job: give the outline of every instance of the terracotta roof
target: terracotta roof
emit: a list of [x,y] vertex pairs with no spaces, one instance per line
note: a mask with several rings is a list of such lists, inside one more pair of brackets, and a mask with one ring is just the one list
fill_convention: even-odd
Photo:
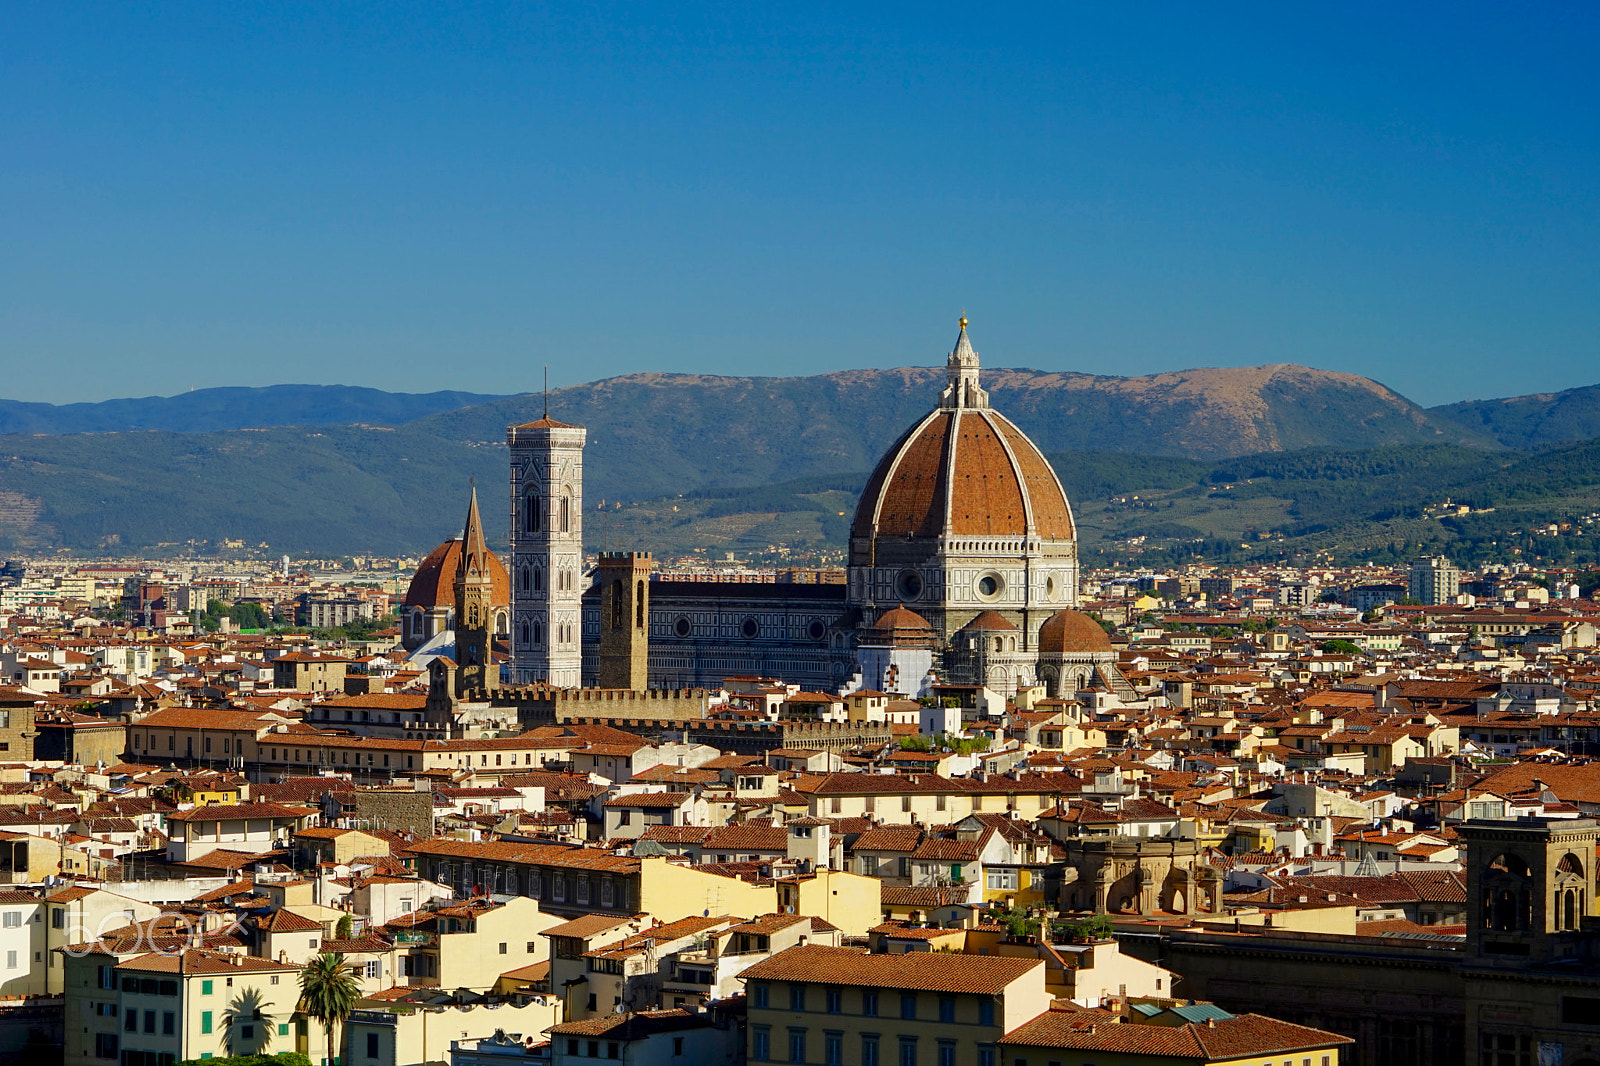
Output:
[[325,708],[341,709],[421,710],[425,706],[427,697],[425,693],[370,693],[326,701],[318,705]]
[[196,708],[171,707],[152,712],[134,723],[134,727],[183,728],[247,731],[256,731],[272,723],[273,719],[267,717],[266,712],[249,712]]
[[578,938],[585,939],[610,932],[629,924],[632,919],[611,915],[589,914],[542,931],[544,936]]
[[1180,1026],[1132,1024],[1104,1024],[1108,1017],[1100,1013],[1050,1010],[1005,1035],[998,1043],[1015,1047],[1067,1048],[1100,1052],[1196,1059],[1202,1062],[1268,1055],[1354,1043],[1350,1037],[1252,1014],[1213,1020],[1208,1024],[1187,1023]]
[[[463,540],[454,537],[435,548],[420,564],[412,579],[404,601],[405,606],[422,608],[453,607],[455,603],[454,583],[462,552]],[[492,607],[508,607],[511,599],[511,587],[506,567],[490,550],[487,554],[493,583]]]
[[932,626],[920,615],[904,607],[895,607],[883,613],[873,624],[862,631],[860,639],[862,644],[875,645],[932,647],[936,639]]
[[703,848],[713,850],[724,848],[731,850],[787,852],[787,828],[746,824],[717,827],[710,832],[703,842]]
[[252,956],[243,956],[192,949],[176,955],[153,952],[117,963],[116,969],[123,971],[189,974],[259,972],[297,972],[301,967]]
[[546,416],[527,423],[516,425],[514,429],[577,429],[582,427],[557,421]]
[[692,797],[689,793],[651,792],[647,793],[637,793],[615,797],[604,802],[603,806],[613,808],[671,808],[680,806]]
[[244,803],[240,804],[217,804],[201,806],[188,810],[172,812],[167,815],[169,821],[189,822],[256,819],[304,818],[318,813],[314,808],[291,807],[274,803]]
[[946,533],[962,536],[1024,536],[1031,532],[1048,540],[1070,540],[1076,536],[1067,500],[1053,471],[1035,445],[1017,427],[991,408],[934,411],[909,429],[881,458],[862,494],[852,525],[852,537],[937,537]]
[[856,949],[807,944],[792,947],[743,971],[743,978],[884,988],[901,988],[954,993],[997,994],[1014,981],[1045,964],[1039,959],[1020,959],[920,952],[901,955],[873,955]]
[[476,859],[580,869],[602,870],[625,874],[639,870],[639,860],[596,849],[546,844],[519,843],[500,841],[475,843],[441,838],[435,838],[411,845],[409,850],[418,855],[430,855],[453,858]]
[[881,904],[885,906],[924,908],[966,904],[969,893],[965,887],[942,886],[897,886],[881,883],[880,888]]
[[603,1036],[610,1040],[625,1040],[644,1039],[657,1033],[669,1032],[712,1026],[713,1020],[709,1014],[691,1013],[681,1008],[609,1015],[554,1025],[546,1032],[564,1036]]
[[1017,632],[1017,627],[1003,616],[992,610],[984,610],[977,615],[962,627],[958,632]]
[[311,919],[288,910],[280,909],[272,914],[262,927],[266,932],[275,933],[302,932],[314,931],[321,932],[322,928],[321,924]]
[[1111,652],[1113,649],[1109,637],[1100,625],[1087,615],[1071,610],[1061,610],[1052,615],[1040,628],[1037,639],[1037,646],[1040,654],[1082,654]]

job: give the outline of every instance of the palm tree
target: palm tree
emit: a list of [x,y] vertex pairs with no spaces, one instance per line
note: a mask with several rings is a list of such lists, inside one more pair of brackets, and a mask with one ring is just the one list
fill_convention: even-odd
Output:
[[305,1014],[318,1020],[326,1028],[328,1043],[327,1066],[333,1066],[337,1058],[335,1028],[349,1017],[360,995],[360,989],[352,969],[341,953],[323,953],[314,957],[304,964],[300,974],[301,1008]]
[[[253,987],[245,990],[233,1000],[223,1014],[221,1019],[224,1026],[224,1044],[229,1056],[261,1054],[272,1041],[276,1019],[274,1015],[264,1010],[264,1000],[260,991]],[[248,1026],[251,1030],[250,1038],[246,1039],[243,1030]],[[258,1024],[261,1030],[260,1035],[255,1035],[255,1028]]]

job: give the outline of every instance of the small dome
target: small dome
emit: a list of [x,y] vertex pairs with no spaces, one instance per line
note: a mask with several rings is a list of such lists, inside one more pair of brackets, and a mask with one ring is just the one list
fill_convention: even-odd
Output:
[[895,607],[885,612],[869,627],[862,632],[861,643],[867,645],[886,645],[893,646],[932,647],[936,642],[934,630],[928,621],[915,612],[903,607]]
[[1017,632],[1018,628],[1003,616],[992,610],[984,610],[960,629],[957,633],[996,632]]
[[[461,556],[463,541],[458,536],[438,546],[420,564],[409,586],[404,602],[405,607],[417,607],[425,610],[437,607],[453,607],[455,603],[454,583]],[[509,606],[511,599],[511,583],[505,567],[491,551],[488,558],[493,579],[492,605],[498,607]]]
[[1099,623],[1085,614],[1071,610],[1060,610],[1043,623],[1038,633],[1037,646],[1040,654],[1072,654],[1109,653],[1113,651],[1109,637]]

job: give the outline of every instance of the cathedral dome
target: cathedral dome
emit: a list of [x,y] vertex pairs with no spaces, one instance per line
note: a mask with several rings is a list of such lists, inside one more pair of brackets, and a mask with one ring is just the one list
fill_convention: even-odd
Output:
[[862,493],[851,528],[852,545],[876,538],[1015,537],[1050,541],[1075,541],[1075,529],[1068,501],[1059,481],[1037,446],[1013,423],[988,406],[987,394],[977,386],[977,358],[968,341],[964,323],[950,362],[950,382],[938,408],[909,429],[881,458]]
[[[454,583],[462,552],[463,538],[455,537],[438,546],[420,564],[409,586],[404,602],[405,607],[426,610],[437,607],[453,608],[455,604]],[[489,551],[488,558],[493,584],[492,603],[496,606],[509,606],[511,598],[511,585],[506,568],[493,553]]]
[[885,612],[869,627],[862,632],[860,643],[873,646],[914,647],[931,647],[935,642],[935,631],[929,622],[920,615],[904,607],[897,607]]
[[1111,653],[1113,649],[1110,639],[1102,627],[1089,616],[1073,610],[1060,610],[1045,621],[1038,632],[1037,647],[1040,655]]
[[986,610],[980,613],[960,629],[957,633],[993,633],[997,632],[1014,633],[1018,632],[1018,627],[996,611]]

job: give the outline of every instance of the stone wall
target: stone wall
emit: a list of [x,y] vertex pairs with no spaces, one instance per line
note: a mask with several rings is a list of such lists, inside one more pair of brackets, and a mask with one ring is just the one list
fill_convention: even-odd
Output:
[[882,747],[893,741],[892,729],[885,723],[810,723],[786,721],[751,723],[700,719],[686,720],[604,718],[593,720],[590,724],[604,724],[633,733],[654,743],[680,737],[684,743],[708,745],[722,751],[743,754],[760,754],[776,748],[797,748],[833,752],[850,750],[861,746]]

